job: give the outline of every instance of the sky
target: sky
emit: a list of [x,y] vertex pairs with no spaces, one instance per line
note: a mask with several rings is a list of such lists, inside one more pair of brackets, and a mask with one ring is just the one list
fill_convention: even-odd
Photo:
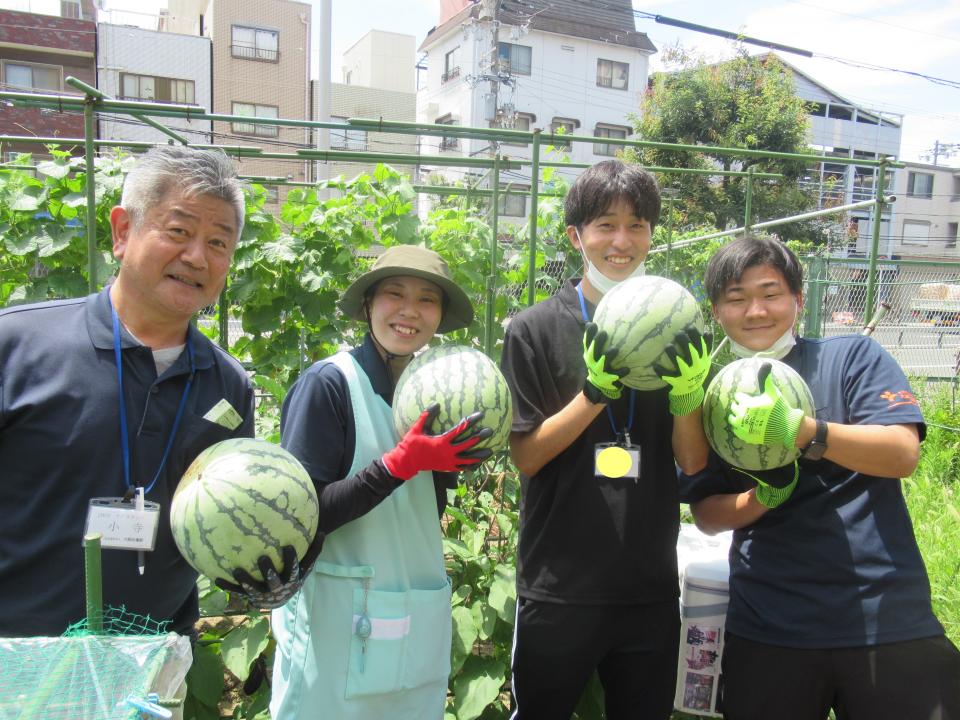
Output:
[[[941,156],[938,163],[960,167],[960,0],[846,0],[842,3],[817,0],[633,0],[634,10],[644,15],[661,15],[811,51],[817,56],[812,58],[783,54],[785,59],[843,98],[864,107],[904,116],[901,150],[901,159],[931,162],[934,142],[956,145],[954,157]],[[439,19],[439,0],[332,0],[332,72],[337,82],[343,52],[373,28],[414,35],[418,46]],[[730,40],[672,27],[641,16],[636,21],[638,31],[645,32],[659,50],[677,44],[717,61],[732,54]],[[105,0],[105,8],[154,13],[166,0]],[[314,36],[311,44],[315,77],[319,59],[319,0],[312,0]],[[955,83],[951,86],[899,72],[860,68],[849,63],[865,64],[930,76]],[[18,3],[40,3],[54,0],[0,0],[0,6]],[[659,52],[651,57],[651,71],[662,69]],[[542,5],[550,0],[526,0],[529,4]],[[765,52],[757,46],[751,52]]]

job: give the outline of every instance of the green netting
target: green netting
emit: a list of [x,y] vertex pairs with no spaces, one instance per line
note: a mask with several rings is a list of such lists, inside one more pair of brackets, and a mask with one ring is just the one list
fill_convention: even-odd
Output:
[[136,707],[126,701],[131,697],[143,699],[150,693],[157,693],[161,699],[172,698],[180,693],[192,656],[188,638],[163,631],[165,624],[127,613],[122,608],[108,610],[103,617],[104,634],[93,634],[84,622],[75,624],[64,637],[0,638],[0,720],[131,720],[142,717]]
[[93,634],[102,635],[126,636],[162,635],[168,631],[169,621],[156,621],[148,616],[142,616],[126,611],[124,606],[118,607],[108,607],[100,613],[96,613],[92,618],[86,618],[68,627],[63,637],[73,637]]

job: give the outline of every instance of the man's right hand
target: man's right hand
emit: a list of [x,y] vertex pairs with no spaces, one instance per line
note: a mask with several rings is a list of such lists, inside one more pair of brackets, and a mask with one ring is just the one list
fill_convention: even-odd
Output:
[[608,338],[605,331],[599,331],[597,324],[587,323],[583,342],[585,363],[588,375],[582,391],[593,404],[608,403],[621,397],[623,390],[622,378],[628,374],[628,369],[612,367],[612,363],[620,349],[607,347]]

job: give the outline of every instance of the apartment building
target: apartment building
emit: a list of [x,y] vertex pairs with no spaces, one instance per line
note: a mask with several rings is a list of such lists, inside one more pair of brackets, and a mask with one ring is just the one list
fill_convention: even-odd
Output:
[[[595,162],[616,154],[617,145],[602,143],[592,145],[563,143],[562,134],[588,135],[600,138],[625,138],[633,131],[628,116],[637,111],[647,84],[649,57],[657,50],[645,34],[636,30],[631,0],[615,0],[589,5],[573,0],[557,0],[530,10],[522,4],[498,0],[460,1],[461,7],[430,31],[419,49],[426,55],[426,83],[418,91],[418,122],[481,127],[499,127],[561,134],[553,143],[574,162]],[[529,160],[531,150],[524,146],[505,144],[495,147],[483,140],[427,137],[421,142],[424,154],[442,153],[467,157],[496,152],[520,160]],[[502,214],[519,218],[526,216],[526,197],[512,194],[503,200]],[[500,182],[518,189],[529,188],[530,174],[528,169],[506,173]],[[436,171],[453,180],[464,179],[466,172],[440,168]],[[563,171],[572,179],[580,170]]]
[[[124,100],[147,101],[197,106],[213,111],[212,96],[211,40],[207,37],[156,31],[132,26],[101,23],[97,26],[98,40],[98,88],[108,96]],[[168,135],[130,116],[112,115],[100,119],[100,138],[163,143],[170,139]],[[155,119],[191,143],[212,143],[212,121],[193,118],[161,117]]]
[[[164,26],[168,32],[207,37],[212,41],[213,95],[213,112],[256,119],[310,120],[310,42],[311,4],[292,0],[170,0]],[[312,146],[310,128],[288,127],[238,120],[233,122],[216,121],[212,130],[217,144],[258,147],[265,153],[292,153]],[[282,178],[300,182],[309,180],[310,168],[308,161],[269,158],[245,159],[239,163],[242,174],[264,178]],[[265,183],[280,202],[286,194],[284,186]]]
[[[0,10],[0,85],[5,90],[44,93],[77,93],[64,80],[71,75],[90,85],[96,85],[95,55],[97,39],[92,0],[63,1],[46,3],[38,2],[30,7],[50,13]],[[82,113],[0,105],[0,134],[21,136],[82,138],[85,132]],[[3,144],[3,161],[18,152],[29,152],[41,157],[47,151],[43,143],[18,142]],[[80,155],[83,151],[82,145],[73,149]]]
[[892,192],[897,198],[896,204],[897,210],[888,255],[897,255],[904,259],[948,259],[960,260],[957,244],[960,227],[960,169],[912,162],[907,162],[905,168],[898,170]]

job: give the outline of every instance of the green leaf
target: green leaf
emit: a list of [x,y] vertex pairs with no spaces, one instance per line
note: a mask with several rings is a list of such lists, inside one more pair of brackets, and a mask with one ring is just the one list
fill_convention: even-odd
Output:
[[285,398],[287,390],[286,386],[270,377],[260,374],[253,375],[253,382],[257,387],[270,393],[276,399],[278,403],[282,404]]
[[473,559],[475,556],[462,541],[454,538],[444,538],[443,541],[445,553],[452,554],[465,560]]
[[208,706],[199,701],[197,697],[192,694],[192,688],[188,686],[188,693],[184,703],[183,717],[187,720],[220,720],[220,715],[217,708]]
[[455,606],[462,604],[470,595],[472,591],[471,587],[465,584],[459,586],[453,591],[452,598],[452,605]]
[[454,707],[458,720],[474,720],[482,714],[485,708],[494,702],[499,695],[504,682],[505,674],[507,669],[504,663],[493,658],[483,658],[473,655],[465,661],[462,672],[454,681]]
[[61,179],[68,175],[71,170],[69,163],[61,159],[52,161],[42,161],[37,164],[37,171],[55,179]]
[[189,694],[193,696],[203,704],[211,708],[216,708],[223,692],[224,683],[223,672],[223,665],[219,656],[212,646],[197,644],[194,649],[193,663],[187,675]]
[[452,609],[452,624],[451,677],[459,671],[467,657],[471,654],[475,642],[478,636],[478,629],[474,622],[473,614],[469,609],[463,606],[457,606]]
[[8,206],[11,210],[24,211],[35,211],[41,206],[44,193],[44,188],[31,186],[25,188],[19,189],[13,193],[8,202]]
[[515,619],[516,597],[516,573],[515,568],[504,565],[498,565],[495,571],[495,576],[489,594],[489,604],[496,612],[499,617],[512,626]]
[[86,197],[85,193],[75,192],[71,192],[64,196],[62,200],[63,204],[69,207],[77,208],[86,206]]
[[484,641],[489,639],[492,635],[497,621],[497,612],[481,599],[472,604],[471,611],[476,628],[477,626],[479,639]]
[[292,236],[288,235],[284,235],[279,238],[263,245],[262,250],[262,255],[268,262],[275,263],[288,263],[293,264],[298,262],[302,249],[302,244]]
[[79,232],[77,228],[52,225],[48,224],[39,228],[38,229],[36,246],[40,257],[48,257],[55,254],[68,247],[74,238],[76,238]]
[[7,235],[4,239],[4,245],[11,254],[19,256],[26,255],[36,250],[37,244],[37,239],[36,235],[31,233],[20,235]]
[[258,616],[236,627],[226,635],[221,644],[221,653],[225,666],[241,681],[246,680],[252,663],[256,658],[266,647],[269,641],[269,622],[266,616]]

